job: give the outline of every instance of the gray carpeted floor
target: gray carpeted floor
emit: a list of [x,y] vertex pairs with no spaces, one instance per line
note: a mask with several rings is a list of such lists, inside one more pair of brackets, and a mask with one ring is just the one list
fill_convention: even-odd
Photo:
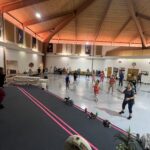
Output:
[[[15,87],[5,87],[6,93],[6,98],[4,102],[5,108],[2,110],[0,110],[0,150],[63,150],[64,141],[69,135],[49,118],[37,107],[24,95]],[[74,129],[78,132],[84,137],[95,145],[100,150],[115,150],[115,146],[116,142],[113,136],[120,132],[112,128],[104,128],[101,122],[97,120],[89,120],[86,115],[86,114],[82,112],[74,107],[67,106],[61,101],[56,97],[51,94],[47,93],[40,89],[35,87],[22,87],[31,94],[53,112],[61,118]]]
[[2,110],[0,110],[0,150],[59,150],[63,149],[64,143],[64,142],[68,136],[68,134],[64,131],[51,120],[33,104],[16,88],[12,87],[7,87],[6,89],[5,87],[6,95],[7,95],[4,102],[5,108]]

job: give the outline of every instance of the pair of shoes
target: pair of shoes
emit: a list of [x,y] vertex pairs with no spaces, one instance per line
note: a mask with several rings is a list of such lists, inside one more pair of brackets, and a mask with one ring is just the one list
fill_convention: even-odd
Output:
[[119,114],[123,114],[124,112],[125,111],[120,111]]
[[130,120],[132,117],[133,116],[130,116],[126,119]]
[[0,109],[3,109],[4,107],[1,103],[0,105]]

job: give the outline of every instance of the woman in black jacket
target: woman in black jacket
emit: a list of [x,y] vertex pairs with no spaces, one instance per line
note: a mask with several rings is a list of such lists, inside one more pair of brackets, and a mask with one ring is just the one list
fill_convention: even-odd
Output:
[[132,88],[132,83],[129,82],[126,89],[122,92],[124,95],[124,99],[122,105],[122,111],[119,112],[119,114],[123,114],[124,112],[124,108],[125,110],[126,105],[128,105],[129,113],[129,117],[126,119],[131,119],[132,117],[132,109],[134,104],[134,100],[135,96],[134,98],[134,92]]

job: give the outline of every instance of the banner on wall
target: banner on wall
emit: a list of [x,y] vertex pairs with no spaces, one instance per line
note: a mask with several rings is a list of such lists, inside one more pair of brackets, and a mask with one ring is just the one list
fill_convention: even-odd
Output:
[[17,43],[22,44],[23,44],[23,30],[19,29],[21,28],[16,28],[16,36],[17,40],[16,38]]
[[90,55],[91,53],[91,45],[85,45],[85,54],[86,54]]
[[32,37],[32,48],[35,49],[36,47],[36,38],[34,37]]
[[47,48],[47,52],[52,53],[53,51],[53,44],[51,43],[49,43]]

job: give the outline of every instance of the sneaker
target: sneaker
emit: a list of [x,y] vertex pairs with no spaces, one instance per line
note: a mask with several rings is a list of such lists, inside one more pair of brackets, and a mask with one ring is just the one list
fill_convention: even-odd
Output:
[[133,116],[130,116],[126,119],[130,120],[132,117]]
[[120,113],[119,111],[119,114],[123,114],[124,112],[125,111],[121,111]]
[[0,105],[0,109],[3,109],[4,107],[1,103]]

